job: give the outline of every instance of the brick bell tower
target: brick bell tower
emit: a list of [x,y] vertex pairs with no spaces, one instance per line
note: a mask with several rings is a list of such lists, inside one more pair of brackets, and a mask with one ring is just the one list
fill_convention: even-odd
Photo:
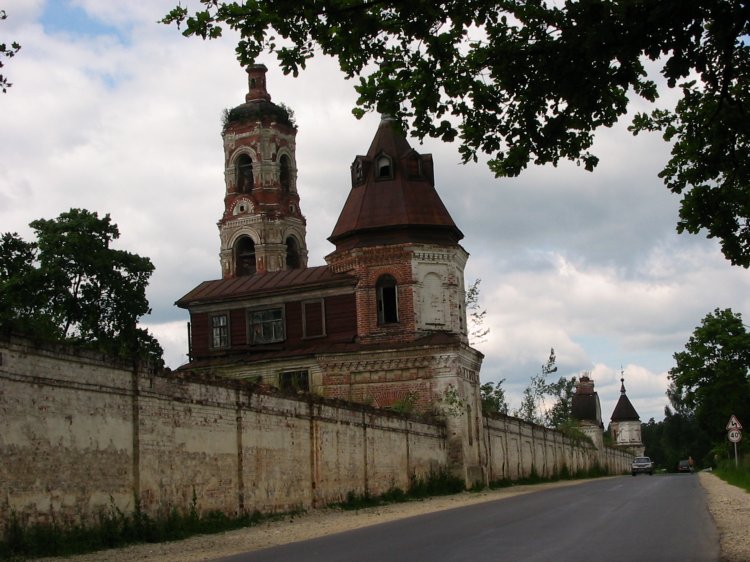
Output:
[[223,278],[231,278],[281,270],[305,268],[307,264],[306,221],[300,210],[296,171],[295,144],[297,130],[286,108],[272,103],[266,88],[266,66],[254,65],[247,69],[249,89],[242,104],[226,112],[222,134],[225,159],[225,182],[224,213],[218,223],[221,242],[220,258]]

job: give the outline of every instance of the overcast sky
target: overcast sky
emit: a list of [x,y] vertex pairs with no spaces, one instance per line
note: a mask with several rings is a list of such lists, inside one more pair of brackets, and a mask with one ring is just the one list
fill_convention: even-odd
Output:
[[[212,42],[183,38],[176,29],[156,23],[177,0],[151,0],[147,2],[3,0],[8,19],[0,23],[0,42],[19,41],[23,50],[2,69],[14,85],[0,99],[0,232],[16,232],[32,240],[28,223],[38,218],[53,218],[73,207],[110,214],[122,233],[117,247],[149,257],[156,267],[148,294],[153,313],[143,321],[164,346],[166,363],[173,368],[186,361],[188,314],[172,303],[203,280],[220,278],[218,222],[224,206],[221,110],[243,103],[247,76],[234,57],[233,36]],[[495,179],[483,163],[461,166],[456,144],[410,141],[419,152],[433,154],[437,189],[465,237],[461,244],[471,254],[466,271],[467,284],[480,277],[482,306],[487,309],[488,339],[477,346],[485,355],[481,382],[503,380],[513,408],[519,405],[521,392],[555,348],[559,375],[572,376],[589,370],[596,384],[606,425],[619,395],[621,368],[629,397],[643,421],[663,418],[668,371],[702,317],[716,308],[729,308],[750,318],[750,272],[729,265],[713,240],[675,232],[679,201],[657,177],[670,151],[657,135],[630,137],[624,125],[599,133],[595,149],[602,162],[593,174],[571,164],[529,169],[518,179]],[[309,265],[322,265],[333,247],[327,240],[350,188],[349,166],[356,155],[366,153],[380,117],[372,114],[359,121],[350,114],[357,96],[332,59],[317,58],[298,78],[284,77],[268,56],[260,60],[269,67],[267,83],[272,99],[293,107],[299,129],[297,140],[298,189],[308,226]]]

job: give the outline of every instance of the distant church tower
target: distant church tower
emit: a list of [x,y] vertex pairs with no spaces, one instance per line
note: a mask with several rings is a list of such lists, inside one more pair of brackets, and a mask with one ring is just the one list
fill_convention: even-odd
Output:
[[296,128],[286,109],[273,103],[266,89],[266,66],[255,65],[247,68],[249,89],[245,103],[227,111],[223,132],[225,163],[225,182],[224,213],[218,224],[221,242],[220,259],[224,279],[289,269],[298,269],[307,267],[306,222],[300,210],[297,183],[295,151]]
[[641,433],[641,422],[638,414],[626,394],[624,383],[624,373],[621,373],[621,384],[620,397],[611,416],[610,431],[614,445],[631,449],[635,456],[643,455],[645,450],[642,440]]

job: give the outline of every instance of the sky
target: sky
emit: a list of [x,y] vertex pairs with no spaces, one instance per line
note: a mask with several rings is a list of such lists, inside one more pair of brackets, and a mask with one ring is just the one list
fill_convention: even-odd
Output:
[[[0,42],[20,42],[22,49],[2,70],[14,85],[0,99],[0,232],[16,232],[29,241],[34,238],[28,223],[39,218],[51,219],[74,207],[111,216],[122,232],[116,247],[150,258],[156,267],[147,293],[153,311],[142,322],[162,343],[167,365],[174,368],[186,361],[188,314],[173,303],[201,281],[220,278],[218,222],[223,210],[222,111],[243,103],[248,81],[234,54],[235,37],[230,32],[217,42],[183,37],[177,29],[156,23],[177,1],[113,2],[106,0],[2,0],[8,19],[0,23]],[[571,163],[529,168],[518,178],[495,179],[483,162],[461,165],[457,144],[409,139],[416,151],[433,154],[437,190],[464,236],[461,244],[471,254],[465,271],[467,285],[480,278],[480,299],[489,336],[476,346],[485,356],[480,381],[502,381],[512,409],[519,407],[522,391],[555,349],[558,376],[578,376],[587,371],[595,381],[606,426],[619,396],[621,371],[629,397],[643,421],[663,419],[669,370],[701,319],[717,308],[728,308],[750,319],[750,272],[724,260],[717,242],[702,235],[676,234],[680,197],[669,192],[657,175],[668,159],[670,147],[657,135],[630,136],[624,122],[597,135],[594,151],[601,160],[594,174]],[[359,121],[351,114],[357,95],[332,58],[316,57],[297,78],[282,75],[271,56],[258,60],[268,66],[267,85],[274,102],[292,107],[298,126],[296,157],[301,208],[306,217],[309,266],[321,265],[334,247],[327,241],[350,188],[349,166],[356,155],[366,153],[380,119],[373,113]],[[649,109],[636,100],[632,111]]]

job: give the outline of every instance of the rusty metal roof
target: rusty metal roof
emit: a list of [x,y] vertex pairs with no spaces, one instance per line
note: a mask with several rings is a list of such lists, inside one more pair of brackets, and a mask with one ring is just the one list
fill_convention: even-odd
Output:
[[192,305],[259,296],[290,291],[298,291],[304,288],[314,288],[318,286],[343,286],[356,284],[356,279],[347,274],[337,273],[332,272],[327,265],[300,269],[293,269],[275,272],[259,273],[252,275],[218,280],[204,281],[177,301],[176,305],[183,308],[187,308]]
[[[418,155],[411,147],[401,132],[397,131],[395,121],[386,118],[382,120],[366,156],[356,158],[369,165],[365,180],[361,184],[354,183],[329,240],[338,246],[343,239],[354,236],[380,236],[384,230],[397,230],[407,237],[410,231],[423,240],[431,235],[437,240],[457,243],[463,236],[437,193],[432,181],[432,160],[430,155]],[[374,171],[375,160],[382,152],[393,160],[392,175],[389,179],[375,178]],[[407,174],[408,158],[419,158],[426,168],[420,178]]]

